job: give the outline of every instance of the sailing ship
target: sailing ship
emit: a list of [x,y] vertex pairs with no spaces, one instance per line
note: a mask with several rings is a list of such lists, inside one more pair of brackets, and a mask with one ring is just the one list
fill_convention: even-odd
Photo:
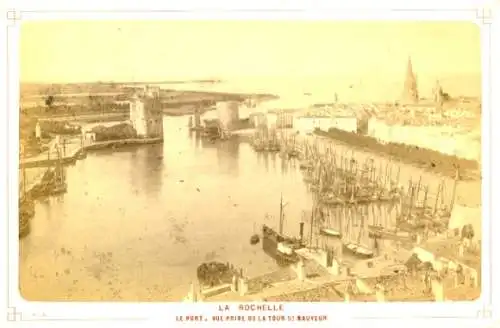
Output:
[[28,235],[30,231],[30,222],[31,218],[35,215],[35,210],[34,203],[29,194],[27,190],[26,169],[23,169],[23,183],[22,194],[19,200],[19,238],[22,238]]
[[64,168],[62,164],[61,155],[59,148],[57,151],[58,159],[55,166],[54,171],[55,174],[51,190],[51,194],[57,195],[58,194],[65,193],[67,190],[67,184],[66,182]]
[[[446,230],[451,213],[450,209],[452,208],[455,196],[457,179],[455,179],[451,203],[449,207],[444,204],[444,190],[445,184],[443,180],[438,187],[437,193],[435,197],[433,206],[427,206],[429,186],[421,187],[421,177],[416,185],[410,179],[408,190],[406,196],[401,200],[402,206],[401,214],[397,217],[398,229],[408,232],[414,233],[419,231],[423,232],[431,230],[439,232]],[[420,194],[423,187],[424,196],[422,201],[420,201]]]
[[256,131],[252,141],[252,145],[255,151],[260,152],[266,151],[269,152],[278,152],[282,149],[278,139],[275,130],[270,134],[267,127],[262,127]]
[[356,215],[360,212],[356,206],[351,213],[348,219],[348,223],[346,228],[349,230],[347,236],[343,241],[343,249],[345,253],[349,253],[354,256],[358,258],[365,258],[363,259],[373,258],[375,252],[371,248],[361,243],[361,238],[364,232],[365,220],[366,216],[361,212],[361,224],[359,228],[359,232],[355,241],[348,236],[352,234],[352,226],[353,228],[352,219],[352,214]]
[[256,130],[252,139],[252,146],[256,152],[261,152],[265,151],[265,145],[263,136],[264,132],[265,131],[260,130]]
[[30,233],[31,229],[30,221],[31,219],[28,215],[20,210],[19,217],[19,238],[23,238],[27,236]]
[[32,200],[24,196],[19,202],[19,237],[22,238],[28,235],[30,231],[30,221],[32,217],[33,217],[35,213],[34,208],[34,204]]
[[325,216],[323,210],[322,211],[321,209],[320,214],[322,217],[322,226],[320,229],[320,234],[324,235],[325,236],[337,238],[341,238],[342,234],[340,229],[335,228],[333,222],[331,222],[332,217],[331,216],[331,212],[328,213],[327,219],[325,219]]
[[300,154],[297,148],[295,137],[293,134],[291,138],[289,138],[284,130],[282,130],[282,146],[280,147],[281,153],[281,157],[284,159],[290,159],[299,157]]
[[294,250],[300,249],[305,247],[302,237],[300,238],[288,237],[283,234],[284,214],[284,210],[283,197],[281,197],[280,204],[280,210],[279,231],[276,231],[270,227],[264,224],[262,227],[262,235],[263,233],[262,245],[264,252],[276,260],[281,265],[286,265],[298,262],[300,258]]

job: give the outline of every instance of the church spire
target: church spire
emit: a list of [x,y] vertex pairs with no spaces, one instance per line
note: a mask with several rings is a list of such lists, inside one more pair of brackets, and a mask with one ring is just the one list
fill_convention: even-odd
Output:
[[411,58],[409,55],[408,60],[407,69],[405,82],[404,84],[403,97],[403,101],[409,103],[414,103],[418,102],[418,98],[419,98],[418,94],[416,77],[413,71],[413,70]]
[[407,78],[413,76],[413,69],[412,65],[411,56],[408,57],[407,70]]

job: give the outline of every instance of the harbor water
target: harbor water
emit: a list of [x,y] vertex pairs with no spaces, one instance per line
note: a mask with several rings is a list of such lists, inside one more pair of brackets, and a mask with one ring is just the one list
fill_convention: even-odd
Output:
[[[305,222],[305,239],[310,237],[310,222],[313,199],[296,161],[283,160],[278,154],[256,153],[248,143],[234,140],[211,143],[188,131],[186,117],[164,117],[164,144],[144,145],[92,152],[85,158],[66,168],[68,190],[66,194],[37,201],[30,235],[20,241],[20,292],[27,300],[149,300],[154,301],[167,300],[178,301],[185,295],[191,282],[195,280],[197,266],[204,261],[228,262],[243,270],[244,274],[250,277],[270,272],[277,268],[277,263],[264,253],[260,245],[250,245],[250,236],[261,232],[262,223],[276,229],[279,225],[279,207],[282,194],[284,202],[284,234],[299,237],[299,223]],[[354,212],[350,210],[326,210],[324,217],[325,226],[341,230],[347,238],[371,247],[366,225],[379,223],[389,227],[394,220],[394,214],[379,214],[387,209],[367,207]],[[312,245],[335,248],[341,246],[338,240],[314,235]]]
[[288,204],[285,210],[285,233],[298,236],[302,212],[311,209],[311,201],[297,164],[282,161],[278,155],[256,154],[249,144],[235,140],[213,144],[189,134],[186,117],[164,117],[164,143],[98,151],[66,168],[68,190],[66,194],[37,201],[30,235],[20,241],[20,287],[22,296],[30,300],[179,300],[184,296],[191,281],[195,279],[196,267],[202,262],[212,260],[231,263],[242,268],[246,275],[253,276],[275,270],[276,263],[264,253],[259,245],[252,246],[249,241],[252,234],[260,232],[261,224],[265,223],[273,227],[278,227],[280,192]]

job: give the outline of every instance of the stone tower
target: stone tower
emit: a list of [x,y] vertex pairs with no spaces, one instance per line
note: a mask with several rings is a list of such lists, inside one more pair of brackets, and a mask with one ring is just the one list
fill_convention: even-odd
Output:
[[411,59],[409,56],[408,61],[407,70],[402,99],[403,103],[417,103],[419,98],[417,86],[417,82],[415,74],[414,75],[413,71]]

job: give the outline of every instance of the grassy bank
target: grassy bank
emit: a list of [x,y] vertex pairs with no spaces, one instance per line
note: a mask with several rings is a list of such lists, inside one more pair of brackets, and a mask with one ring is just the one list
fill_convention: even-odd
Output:
[[327,132],[316,130],[316,135],[324,136],[361,149],[379,153],[388,156],[406,163],[418,166],[432,172],[451,177],[455,177],[457,166],[460,170],[460,175],[461,179],[479,179],[478,171],[480,170],[479,163],[473,160],[462,159],[457,157],[440,153],[436,151],[403,144],[393,143],[383,144],[379,142],[374,138],[356,133],[352,133],[332,128]]

